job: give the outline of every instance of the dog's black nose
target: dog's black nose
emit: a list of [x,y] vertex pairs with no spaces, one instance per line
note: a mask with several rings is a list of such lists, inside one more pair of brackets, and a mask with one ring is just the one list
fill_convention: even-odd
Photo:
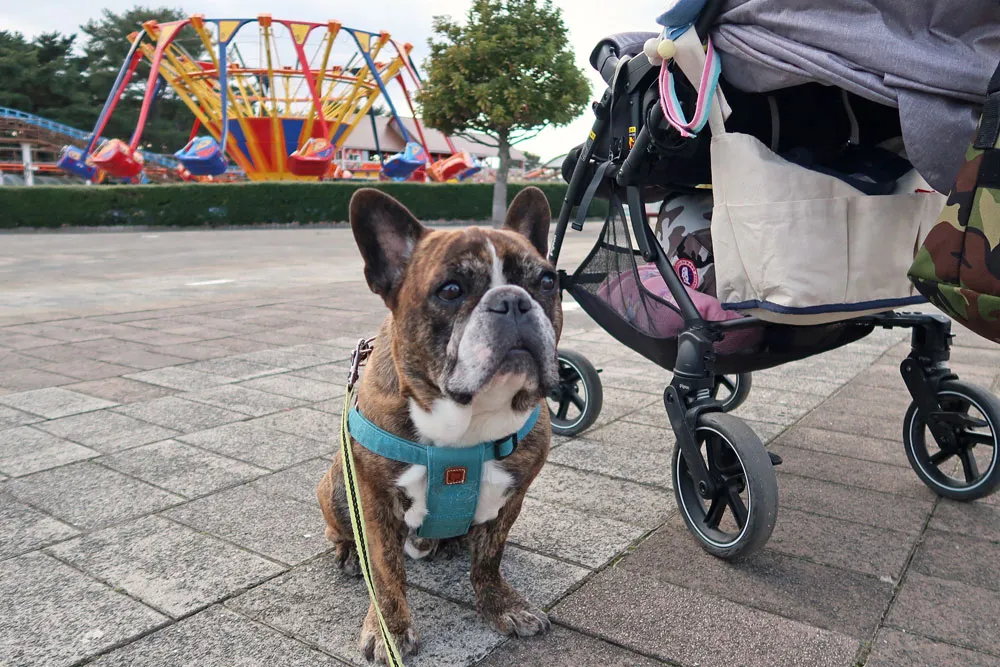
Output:
[[519,294],[509,294],[495,300],[487,306],[487,310],[492,313],[511,316],[517,319],[531,310],[531,303],[527,296]]

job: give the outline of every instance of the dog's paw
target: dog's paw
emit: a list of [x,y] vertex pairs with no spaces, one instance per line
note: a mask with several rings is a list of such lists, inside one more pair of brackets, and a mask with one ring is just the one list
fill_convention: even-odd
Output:
[[494,613],[484,613],[486,620],[499,632],[506,635],[515,635],[519,637],[528,637],[545,633],[551,630],[551,623],[546,613],[540,610],[525,604]]
[[[388,654],[379,628],[372,629],[367,627],[363,629],[359,646],[362,653],[366,660],[388,665]],[[405,659],[406,656],[417,653],[419,648],[419,641],[416,631],[411,627],[401,634],[394,634],[393,637],[400,659]]]
[[337,569],[352,577],[357,577],[361,575],[361,571],[358,553],[354,543],[346,541],[338,541],[335,547],[335,564]]

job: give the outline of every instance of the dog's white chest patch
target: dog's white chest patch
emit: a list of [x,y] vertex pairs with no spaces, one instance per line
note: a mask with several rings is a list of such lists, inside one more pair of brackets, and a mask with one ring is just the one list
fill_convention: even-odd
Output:
[[[449,399],[437,399],[429,412],[423,410],[414,401],[410,402],[410,416],[424,443],[444,447],[465,447],[501,438],[515,432],[523,426],[532,411],[516,412],[511,409],[512,396],[523,386],[524,378],[504,376],[497,378],[468,405],[459,405]],[[507,493],[513,484],[513,478],[498,461],[492,460],[484,463],[481,475],[477,505],[472,524],[479,524],[495,519],[507,499]],[[409,529],[416,530],[421,526],[428,512],[426,500],[427,486],[427,470],[425,466],[411,465],[397,478],[396,485],[404,490],[411,503],[403,518]]]
[[[477,524],[495,519],[506,500],[506,493],[514,479],[495,461],[486,461],[483,467],[476,512],[472,523]],[[421,526],[427,514],[426,494],[427,490],[427,470],[425,466],[411,465],[397,478],[397,486],[402,488],[411,502],[409,509],[404,514],[404,520],[408,527],[415,530]]]

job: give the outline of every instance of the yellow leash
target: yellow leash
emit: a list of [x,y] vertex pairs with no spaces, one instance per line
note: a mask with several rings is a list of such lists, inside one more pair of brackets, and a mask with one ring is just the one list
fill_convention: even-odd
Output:
[[348,508],[361,570],[371,601],[376,613],[387,654],[389,667],[404,667],[393,637],[385,621],[378,602],[369,553],[360,489],[358,485],[348,423],[349,414],[355,403],[355,385],[359,376],[360,368],[372,351],[371,343],[374,339],[362,339],[352,355],[351,371],[349,376],[341,420],[340,439],[343,472]]

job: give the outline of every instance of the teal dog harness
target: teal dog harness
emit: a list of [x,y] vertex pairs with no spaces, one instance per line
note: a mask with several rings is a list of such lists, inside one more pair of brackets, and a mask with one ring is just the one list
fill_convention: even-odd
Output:
[[362,446],[374,453],[388,459],[427,467],[427,490],[426,494],[427,514],[417,533],[422,538],[441,539],[465,535],[470,529],[477,507],[483,466],[486,461],[504,459],[513,453],[521,440],[529,434],[538,420],[541,406],[535,408],[519,431],[502,439],[465,447],[445,447],[425,445],[401,438],[378,427],[360,413],[357,407],[351,409],[348,425],[351,436]]

